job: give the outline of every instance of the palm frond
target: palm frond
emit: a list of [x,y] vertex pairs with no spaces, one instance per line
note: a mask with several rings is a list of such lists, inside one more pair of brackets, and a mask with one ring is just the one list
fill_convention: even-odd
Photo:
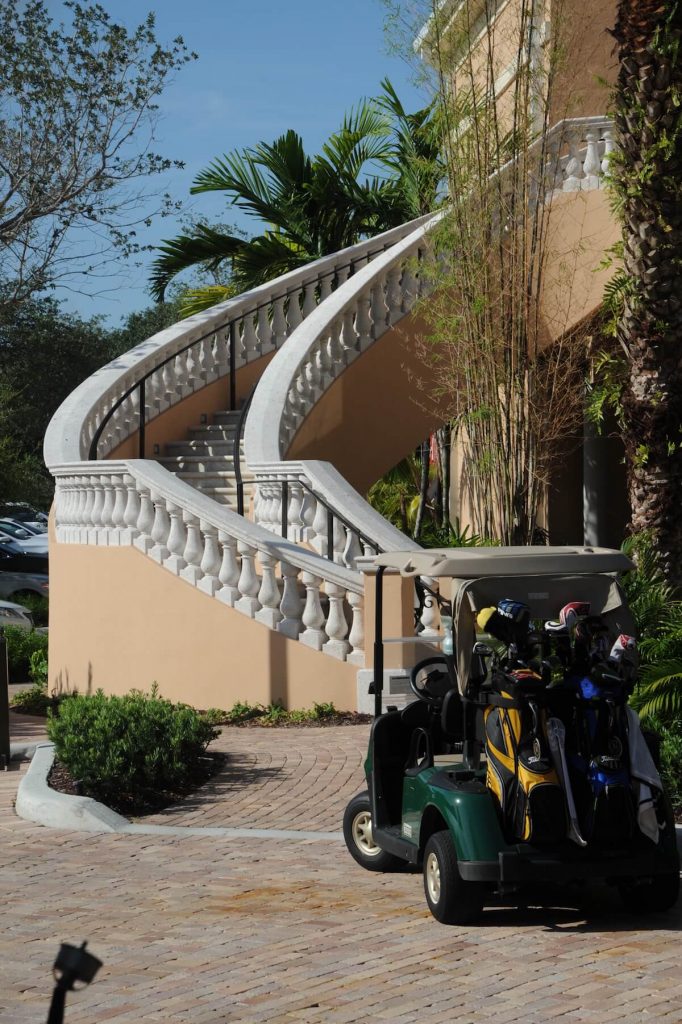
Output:
[[163,301],[166,288],[173,277],[185,269],[203,264],[210,270],[215,270],[225,261],[231,259],[245,243],[244,238],[215,231],[207,225],[200,224],[196,227],[194,236],[182,235],[170,240],[165,240],[159,248],[162,255],[153,262],[150,283],[152,294],[157,301]]
[[180,296],[180,318],[186,318],[194,314],[210,308],[233,297],[237,292],[236,286],[231,285],[209,285],[196,288],[188,288]]

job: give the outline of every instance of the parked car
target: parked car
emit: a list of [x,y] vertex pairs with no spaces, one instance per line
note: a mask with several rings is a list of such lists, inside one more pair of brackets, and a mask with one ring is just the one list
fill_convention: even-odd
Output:
[[14,541],[0,541],[0,599],[5,600],[20,599],[24,595],[48,596],[49,587],[48,580],[48,558],[47,553],[36,552],[28,553],[22,551]]
[[8,518],[18,523],[26,525],[41,533],[47,532],[48,524],[48,518],[44,513],[25,503],[10,503],[0,504],[0,518]]
[[6,601],[0,601],[0,629],[9,626],[22,628],[30,630],[34,628],[34,623],[31,611],[17,603]]
[[9,519],[0,519],[0,541],[5,540],[13,541],[21,550],[27,553],[38,552],[46,553],[48,549],[48,541],[47,534],[29,529]]

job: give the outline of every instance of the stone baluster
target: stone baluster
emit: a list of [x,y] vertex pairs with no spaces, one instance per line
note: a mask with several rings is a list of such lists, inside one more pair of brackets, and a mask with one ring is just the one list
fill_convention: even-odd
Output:
[[289,528],[289,539],[298,542],[302,539],[302,534],[304,527],[304,523],[302,518],[303,496],[302,488],[298,482],[293,481],[289,481],[289,500],[287,514],[287,521]]
[[357,558],[362,556],[362,550],[358,536],[352,529],[346,529],[346,541],[341,560],[341,563],[352,569],[355,569],[355,562]]
[[316,501],[316,507],[312,527],[313,534],[312,541],[313,546],[318,553],[326,557],[327,553],[327,537],[328,529],[327,510],[321,501]]
[[129,475],[125,475],[123,479],[127,494],[124,515],[124,523],[126,528],[122,538],[122,542],[130,543],[134,543],[138,535],[138,529],[137,525],[140,511],[140,497],[137,490],[135,481],[133,477]]
[[282,618],[277,625],[277,630],[289,638],[297,640],[302,628],[301,613],[303,605],[299,592],[298,575],[298,568],[286,562],[281,562],[280,566],[283,583],[283,591],[280,606]]
[[598,132],[596,129],[588,129],[586,133],[587,149],[583,167],[584,180],[581,187],[588,189],[595,189],[599,187],[599,183],[601,168],[599,155]]
[[340,519],[336,515],[333,519],[333,541],[334,561],[342,565],[344,561],[344,552],[346,547],[347,537],[347,529]]
[[252,314],[247,314],[243,321],[242,339],[244,354],[244,358],[247,363],[256,358],[260,353],[260,341],[256,327],[256,323]]
[[216,347],[215,351],[216,359],[216,368],[217,376],[220,378],[229,373],[229,327],[221,329],[216,335]]
[[568,134],[569,155],[565,170],[565,179],[563,185],[563,191],[570,192],[582,189],[583,171],[579,151],[580,137],[581,133],[576,130],[571,130]]
[[306,390],[310,397],[309,405],[314,405],[324,390],[321,374],[318,364],[317,358],[317,351],[313,351],[310,358],[306,361],[304,369],[304,375],[306,383]]
[[[424,639],[439,636],[440,615],[437,600],[427,594],[420,621],[424,628],[418,635]],[[430,589],[438,591],[438,583],[435,579],[425,576],[420,578]]]
[[162,377],[164,397],[165,402],[169,406],[175,401],[177,394],[176,382],[173,374],[174,360],[168,360],[163,364],[161,373]]
[[253,619],[260,606],[257,597],[260,590],[260,581],[255,570],[256,549],[247,543],[239,541],[237,546],[241,557],[241,572],[239,577],[238,586],[240,597],[235,604],[236,608]]
[[186,563],[185,567],[181,569],[179,576],[196,586],[203,575],[200,567],[204,551],[204,547],[201,537],[199,519],[193,513],[185,512],[183,516],[187,531],[187,538],[183,553],[183,557]]
[[350,650],[350,646],[346,638],[348,634],[348,625],[344,610],[344,601],[346,594],[345,587],[327,580],[325,584],[325,591],[329,598],[329,611],[326,624],[326,632],[329,638],[322,648],[324,652],[341,660],[345,660]]
[[[272,344],[275,349],[279,349],[288,336],[287,323],[284,308],[286,298],[283,296],[274,300],[272,310]],[[295,297],[291,297],[296,301]]]
[[100,532],[102,524],[102,512],[104,505],[104,488],[100,477],[92,477],[92,484],[94,491],[94,498],[90,513],[91,526],[88,532],[87,543],[93,545],[100,543]]
[[164,497],[152,491],[152,499],[154,510],[154,518],[151,535],[154,544],[148,554],[161,565],[169,557],[167,542],[170,531],[170,522]]
[[315,349],[314,357],[315,361],[317,377],[319,381],[319,388],[323,394],[329,384],[333,379],[332,368],[329,353],[328,339],[324,338],[319,339]]
[[348,365],[354,360],[358,353],[357,340],[357,335],[354,322],[354,308],[348,308],[344,313],[342,319],[341,338],[341,342],[343,353],[343,364]]
[[192,393],[192,385],[187,376],[186,369],[186,359],[187,353],[178,353],[173,361],[173,375],[176,382],[176,386],[181,400]]
[[187,540],[187,535],[185,527],[182,508],[168,500],[166,506],[170,519],[170,529],[167,544],[169,555],[164,563],[167,568],[177,576],[187,565],[183,556]]
[[604,150],[601,165],[601,174],[606,176],[609,172],[609,161],[614,148],[614,131],[612,127],[605,127],[603,131],[604,145]]
[[138,534],[134,541],[135,546],[145,554],[149,553],[154,543],[152,536],[152,532],[155,519],[155,511],[150,491],[145,487],[139,487],[139,512],[136,526]]
[[376,341],[384,332],[388,321],[388,312],[384,290],[385,279],[381,279],[373,283],[371,290],[371,312],[373,324],[373,336]]
[[103,499],[100,517],[101,532],[100,534],[99,543],[106,544],[111,544],[114,539],[111,535],[113,526],[113,514],[115,502],[114,478],[101,477],[101,481],[103,490]]
[[303,318],[300,301],[302,292],[295,292],[289,296],[287,307],[286,324],[288,325],[287,336],[293,332],[302,322]]
[[125,519],[125,513],[127,494],[123,476],[112,477],[114,492],[114,500],[111,518],[113,527],[111,543],[119,544],[128,542]]
[[364,643],[365,639],[364,630],[364,596],[351,591],[348,595],[348,602],[351,609],[352,621],[348,640],[352,651],[347,657],[347,661],[360,667],[364,667],[365,661]]
[[330,325],[327,343],[328,358],[331,378],[334,379],[345,365],[345,353],[341,337],[341,333],[343,325],[343,319],[337,319]]
[[317,286],[317,280],[305,284],[302,309],[303,318],[305,318],[317,307],[317,296],[316,292]]
[[355,325],[358,337],[358,347],[360,352],[365,351],[372,342],[372,330],[371,307],[370,293],[366,292],[358,297]]
[[555,191],[560,191],[563,187],[563,171],[561,167],[560,154],[560,148],[561,140],[558,133],[555,133],[549,137],[547,144],[547,156],[544,175],[544,187],[545,199],[548,200]]
[[388,270],[387,279],[386,301],[388,309],[388,323],[390,327],[397,322],[402,316],[402,294],[400,282],[401,280],[401,271],[399,267],[393,267]]
[[322,302],[331,295],[333,288],[333,282],[334,274],[328,274],[321,278],[319,282],[320,289],[319,298],[319,302]]
[[79,537],[79,542],[87,544],[89,541],[90,531],[92,524],[92,513],[95,497],[95,491],[93,477],[84,477],[84,484],[86,491],[86,498],[82,515],[81,526]]
[[314,649],[320,651],[327,640],[327,636],[323,628],[325,620],[320,598],[320,590],[322,579],[307,571],[302,573],[302,580],[306,589],[306,600],[302,618],[302,622],[305,628],[299,638],[301,642]]
[[188,348],[184,354],[184,379],[186,386],[190,392],[194,391],[195,384],[199,378],[196,361],[196,355],[194,351],[195,346],[193,345]]
[[258,310],[258,335],[260,343],[260,351],[263,355],[274,347],[272,342],[273,338],[273,332],[270,323],[267,305],[262,305]]
[[310,491],[304,488],[303,491],[303,499],[301,511],[301,517],[303,525],[301,541],[312,541],[314,538],[314,527],[313,525],[317,508],[317,501]]
[[221,601],[231,607],[235,605],[240,596],[238,586],[240,575],[240,568],[237,556],[237,540],[221,530],[218,535],[222,550],[222,558],[218,578],[220,586],[216,596]]
[[277,559],[270,553],[262,550],[258,553],[262,573],[261,584],[258,594],[258,601],[261,607],[255,614],[255,618],[272,629],[276,629],[278,624],[283,618],[280,608],[280,593],[276,577]]
[[204,537],[204,548],[200,566],[202,576],[197,585],[198,589],[213,597],[221,586],[219,576],[222,561],[218,541],[218,530],[209,523],[202,520],[199,525]]

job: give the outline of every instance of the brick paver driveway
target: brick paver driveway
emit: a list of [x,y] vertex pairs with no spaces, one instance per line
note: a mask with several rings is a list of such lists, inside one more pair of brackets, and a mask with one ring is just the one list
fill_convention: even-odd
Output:
[[[380,875],[367,874],[353,862],[340,842],[164,836],[117,836],[68,834],[31,825],[14,817],[10,804],[20,774],[17,769],[0,777],[1,877],[3,900],[0,934],[0,1024],[44,1022],[50,991],[49,969],[59,942],[86,940],[105,965],[92,987],[69,999],[68,1022],[271,1022],[275,1024],[384,1021],[520,1024],[682,1021],[682,971],[680,967],[682,908],[644,924],[622,913],[610,895],[590,894],[591,919],[573,909],[489,909],[475,929],[439,926],[427,912],[418,874]],[[219,744],[234,755],[211,792],[153,820],[173,824],[226,824],[329,830],[337,827],[345,801],[361,784],[366,727],[262,731],[226,730]]]

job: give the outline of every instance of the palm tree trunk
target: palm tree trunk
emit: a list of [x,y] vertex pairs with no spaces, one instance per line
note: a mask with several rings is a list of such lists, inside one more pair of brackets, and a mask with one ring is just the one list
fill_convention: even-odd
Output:
[[629,380],[623,399],[625,444],[632,532],[650,531],[658,546],[670,583],[682,585],[682,124],[679,105],[682,94],[682,66],[676,52],[682,41],[682,5],[676,0],[619,0],[614,34],[620,64],[615,97],[615,116],[619,147],[613,163],[614,186],[623,206],[624,263],[631,285],[617,333],[629,361]]

